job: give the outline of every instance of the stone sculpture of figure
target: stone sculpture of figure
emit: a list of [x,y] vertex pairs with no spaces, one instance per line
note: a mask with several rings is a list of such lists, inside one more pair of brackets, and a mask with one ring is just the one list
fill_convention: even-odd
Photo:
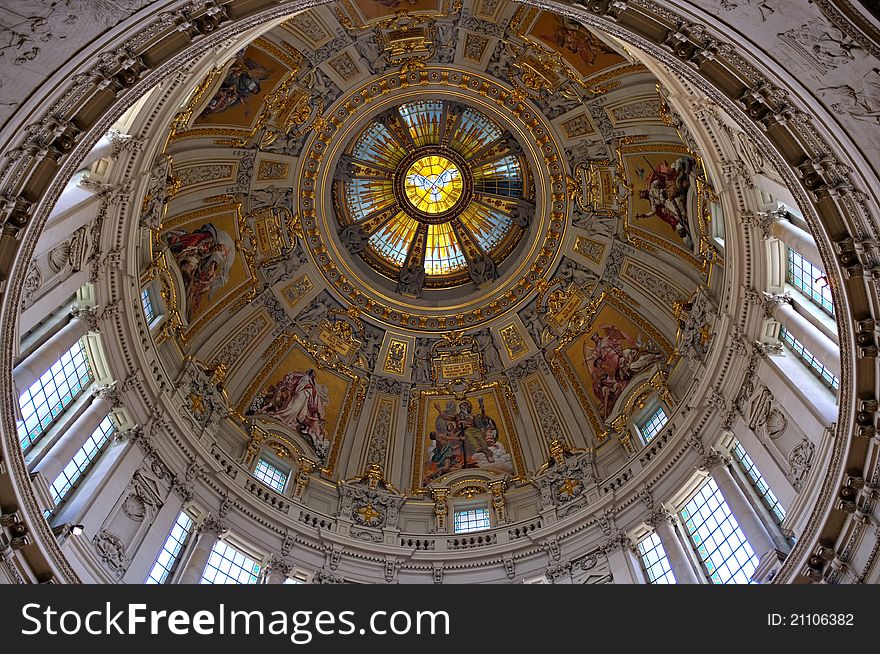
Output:
[[524,154],[524,150],[517,140],[511,136],[507,136],[504,140],[504,144],[508,150],[508,154],[512,156],[518,156]]
[[310,322],[317,322],[329,309],[333,308],[333,300],[325,295],[320,295],[307,307],[300,312],[296,318],[297,322],[305,323]]
[[249,194],[250,204],[251,210],[269,207],[285,207],[292,210],[293,200],[293,192],[291,188],[279,187],[273,184],[265,188],[252,190]]
[[354,224],[344,227],[339,233],[339,238],[342,244],[353,254],[362,251],[368,243],[370,237],[363,229],[360,225]]
[[418,339],[414,354],[412,379],[415,384],[431,384],[431,344],[429,340],[425,339]]
[[542,339],[545,326],[543,319],[539,313],[535,304],[520,313],[521,320],[528,330],[536,346],[540,347],[542,344]]
[[436,41],[437,45],[436,54],[437,58],[440,63],[450,63],[454,60],[457,31],[453,24],[444,22],[438,22],[436,30]]
[[498,349],[495,343],[489,328],[485,328],[474,335],[477,344],[483,355],[483,359],[487,370],[490,373],[499,371],[503,369],[503,363]]
[[364,340],[361,347],[370,369],[374,369],[382,344],[384,335],[381,331],[370,328],[366,328],[364,336]]
[[493,260],[489,256],[481,255],[470,264],[469,269],[470,277],[477,287],[479,287],[488,282],[495,280],[497,276],[496,266]]
[[529,226],[535,213],[535,205],[525,200],[518,200],[516,204],[510,211],[510,218],[514,224],[524,229]]
[[344,182],[350,182],[357,176],[358,170],[358,166],[354,162],[350,156],[343,155],[340,159],[334,174],[334,179]]
[[408,265],[401,269],[398,279],[397,292],[408,296],[417,297],[421,294],[422,289],[426,276],[423,264],[419,261],[414,259]]

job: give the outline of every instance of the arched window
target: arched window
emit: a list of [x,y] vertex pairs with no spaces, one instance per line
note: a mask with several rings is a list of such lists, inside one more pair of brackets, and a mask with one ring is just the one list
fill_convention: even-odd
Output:
[[716,584],[747,584],[758,565],[759,561],[714,480],[710,476],[680,511],[680,516],[700,561],[709,580]]
[[253,473],[253,476],[260,481],[280,493],[284,493],[290,474],[290,470],[279,463],[274,459],[265,454],[259,458]]
[[254,558],[224,541],[220,540],[215,544],[199,584],[254,584],[258,583],[261,566]]
[[180,559],[181,553],[192,535],[194,524],[193,519],[186,511],[182,511],[179,515],[166,540],[145,582],[147,584],[165,584],[174,571]]
[[20,395],[19,402],[22,418],[18,426],[19,439],[23,449],[27,449],[33,445],[59,417],[75,399],[77,399],[93,380],[93,374],[82,339],[59,358],[42,376]]
[[638,424],[638,429],[644,444],[648,444],[662,429],[668,421],[668,417],[663,407],[658,404],[653,410],[649,410],[648,415]]
[[108,415],[102,421],[53,482],[51,488],[56,506],[60,504],[78,484],[97,460],[108,444],[116,428],[112,418]]
[[454,511],[454,516],[453,525],[455,533],[467,533],[489,529],[491,525],[488,508],[484,507],[473,507]]
[[650,584],[675,584],[676,580],[670,566],[666,552],[660,539],[656,532],[652,532],[641,539],[637,547],[641,563],[647,579]]

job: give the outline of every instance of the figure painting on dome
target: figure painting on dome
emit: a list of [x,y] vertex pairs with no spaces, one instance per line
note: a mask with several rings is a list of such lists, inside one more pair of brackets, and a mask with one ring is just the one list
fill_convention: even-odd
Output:
[[573,19],[548,12],[541,12],[529,33],[553,50],[559,52],[568,63],[583,76],[590,76],[603,69],[625,62],[625,58],[618,54],[585,27]]
[[186,301],[185,314],[189,322],[228,282],[235,258],[235,242],[228,232],[209,222],[190,231],[185,228],[172,229],[165,233],[165,239],[182,275]]
[[608,417],[612,410],[616,401],[633,377],[661,360],[663,356],[657,347],[649,342],[634,339],[621,331],[615,325],[603,325],[591,334],[589,339],[584,344],[584,360],[592,378],[592,392],[598,403],[602,417]]
[[694,157],[682,156],[670,163],[665,159],[654,165],[647,157],[642,157],[648,169],[637,168],[637,177],[642,181],[637,195],[639,199],[647,202],[648,210],[643,212],[637,211],[635,215],[637,223],[642,219],[655,217],[667,224],[681,240],[687,249],[694,250],[694,241],[690,226],[688,202],[691,179],[696,163]]
[[565,354],[584,392],[582,402],[588,398],[596,415],[603,421],[614,414],[615,405],[635,377],[665,360],[666,354],[656,342],[647,336],[641,328],[612,306],[606,304],[595,317],[589,330],[573,341],[565,350]]
[[304,372],[288,372],[278,382],[271,384],[255,398],[245,415],[251,415],[259,413],[269,416],[286,425],[307,439],[312,445],[321,461],[324,461],[330,445],[330,440],[327,432],[326,409],[329,399],[327,388],[317,380],[315,369],[309,369]]
[[265,377],[261,372],[259,378],[264,380],[255,387],[255,394],[242,397],[237,409],[245,415],[270,422],[274,421],[291,431],[312,447],[321,463],[326,463],[340,427],[340,417],[344,412],[344,407],[354,404],[353,395],[357,385],[352,383],[353,378],[332,370],[319,367],[311,356],[296,343]]
[[513,459],[505,444],[494,396],[490,393],[458,400],[453,397],[431,400],[426,405],[426,450],[422,482],[426,485],[448,473],[471,468],[477,468],[507,474],[515,474]]
[[236,54],[226,73],[225,77],[214,95],[204,108],[195,122],[201,124],[207,123],[216,124],[248,126],[256,119],[264,97],[272,91],[282,76],[286,72],[286,68],[255,46],[250,46]]

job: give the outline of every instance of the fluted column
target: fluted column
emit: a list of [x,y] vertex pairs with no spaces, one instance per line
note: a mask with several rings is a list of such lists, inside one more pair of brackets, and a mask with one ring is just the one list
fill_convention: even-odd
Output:
[[228,530],[225,523],[209,516],[197,529],[196,538],[191,555],[177,583],[184,584],[199,584],[216,543]]
[[781,218],[771,223],[770,230],[771,235],[782,241],[789,247],[802,255],[805,259],[809,261],[819,268],[823,268],[818,248],[814,239],[809,233],[791,222],[786,218]]
[[118,398],[115,392],[108,387],[103,387],[93,391],[94,397],[85,411],[80,415],[76,419],[53,445],[35,468],[35,472],[41,473],[46,480],[51,484],[58,476],[101,423],[109,414],[112,408],[118,404]]
[[67,324],[49,338],[24,360],[13,369],[13,378],[19,392],[23,392],[37,380],[67,351],[80,339],[95,327],[95,316],[94,309],[75,309],[73,316]]
[[662,510],[653,513],[649,521],[654,528],[665,552],[677,584],[696,584],[701,583],[674,528],[675,516],[668,511]]
[[833,374],[837,377],[841,377],[840,349],[836,344],[818,329],[807,319],[795,310],[790,301],[780,301],[773,311],[773,317],[795,338],[802,343],[807,350]]
[[728,468],[729,459],[713,452],[705,458],[703,466],[708,470],[750,545],[760,560],[769,552],[775,553],[776,547],[754,507],[745,495]]

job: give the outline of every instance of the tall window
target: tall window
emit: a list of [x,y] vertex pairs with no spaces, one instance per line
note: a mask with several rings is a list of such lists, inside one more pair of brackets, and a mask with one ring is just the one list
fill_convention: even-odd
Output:
[[782,327],[780,330],[780,338],[797,357],[803,361],[814,374],[824,383],[832,389],[839,389],[840,382],[838,378],[831,373],[822,363],[818,361],[810,351],[806,349],[802,343]]
[[98,458],[106,445],[110,440],[115,430],[115,426],[111,418],[107,415],[89,437],[85,444],[81,447],[51,485],[54,501],[56,505],[60,504],[86,473]]
[[287,481],[288,473],[282,470],[270,463],[262,457],[258,462],[253,474],[255,478],[282,494]]
[[490,528],[489,512],[487,508],[477,508],[465,510],[457,511],[454,514],[454,533],[467,533],[486,529]]
[[676,581],[661,541],[655,531],[642,539],[638,545],[638,550],[644,571],[650,584],[675,584]]
[[825,272],[805,259],[795,250],[787,248],[788,255],[786,280],[805,295],[817,306],[830,315],[834,317],[834,308],[828,278]]
[[253,559],[237,549],[222,541],[218,541],[214,547],[204,571],[200,583],[205,584],[257,584],[261,566]]
[[643,439],[646,444],[650,442],[662,429],[668,419],[667,415],[662,407],[658,407],[650,416],[639,428]]
[[79,396],[92,380],[93,376],[83,344],[79,341],[60,357],[43,375],[21,394],[19,402],[23,420],[18,424],[18,434],[22,447],[26,449],[34,444],[71,402]]
[[776,522],[781,525],[785,518],[786,512],[778,499],[772,491],[748,454],[739,441],[735,439],[732,454],[736,460],[765,505],[768,509]]
[[146,319],[148,324],[152,323],[156,316],[155,309],[151,292],[149,288],[144,288],[141,292],[142,305]]
[[178,562],[180,554],[187,541],[191,537],[193,530],[193,520],[185,511],[180,513],[160,552],[154,565],[145,581],[146,584],[165,584]]
[[680,515],[708,577],[714,584],[747,584],[758,565],[759,561],[748,542],[714,481],[710,477],[681,511]]

